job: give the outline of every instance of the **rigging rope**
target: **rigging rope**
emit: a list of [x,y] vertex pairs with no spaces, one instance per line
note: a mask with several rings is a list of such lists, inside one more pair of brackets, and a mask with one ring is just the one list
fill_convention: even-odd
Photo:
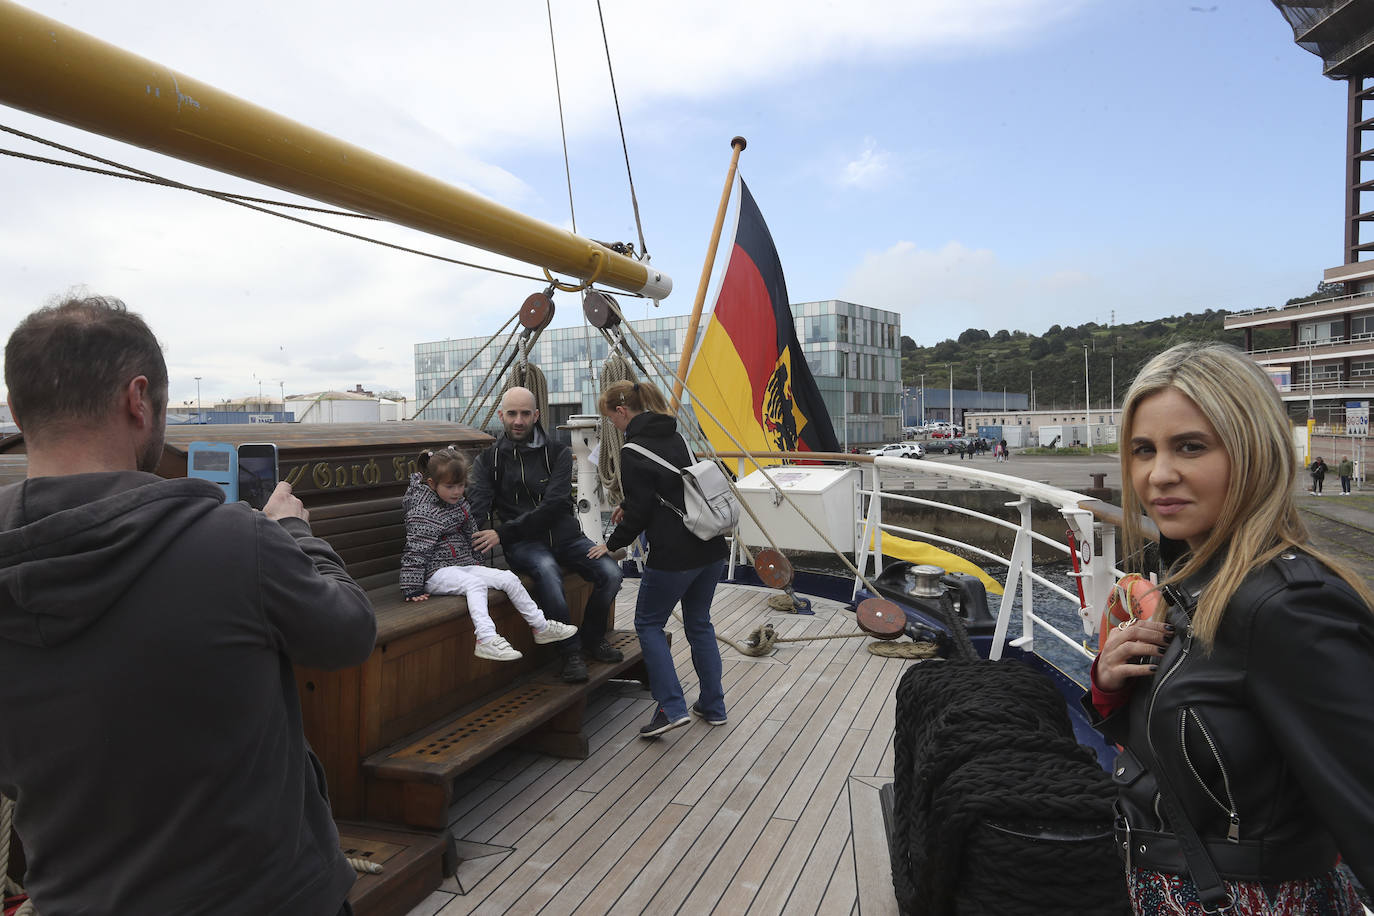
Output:
[[[540,335],[536,332],[520,342],[520,362],[514,366],[506,377],[504,391],[517,386],[529,389],[534,396],[536,406],[541,418],[551,418],[550,410],[548,388],[544,372],[536,365],[528,361],[528,355]],[[488,414],[487,422],[490,422],[492,414]],[[499,403],[493,406],[493,414]]]
[[[9,877],[9,861],[15,801],[6,796],[0,795],[0,890],[5,898],[27,895],[23,888]],[[36,911],[31,900],[27,900],[15,911],[14,916],[36,916]]]
[[613,70],[601,0],[597,0],[597,8],[606,55],[609,76],[626,165],[629,187],[640,247],[641,259],[648,260],[648,251],[643,231],[637,199],[634,188],[626,139]]
[[435,400],[440,396],[443,391],[485,351],[498,336],[505,332],[506,328],[520,316],[518,311],[479,347],[463,366],[456,371],[441,385],[437,388],[435,394],[426,401],[424,405],[417,409],[411,419],[415,419]]
[[546,8],[548,17],[552,59],[554,73],[556,94],[559,112],[560,128],[562,136],[562,143],[569,202],[572,231],[576,233],[576,222],[571,181],[570,167],[563,106],[561,95],[561,85],[559,77],[556,47],[550,0],[546,0]]
[[[499,379],[506,372],[518,351],[519,340],[526,331],[520,330],[512,332],[502,345],[488,371],[474,390],[474,395],[460,421],[470,426],[490,397],[495,394]],[[499,399],[485,419],[489,421],[499,403]],[[513,347],[509,354],[506,352]]]
[[[607,504],[618,507],[624,498],[620,480],[620,450],[624,443],[624,434],[613,425],[608,418],[600,417],[600,446],[598,458],[598,474]],[[619,381],[637,381],[629,362],[617,352],[612,351],[603,364],[600,374],[600,392],[604,392],[610,384]]]
[[[195,193],[258,212],[302,225],[398,251],[457,265],[536,282],[544,282],[544,278],[461,260],[389,242],[329,226],[289,214],[279,212],[248,202],[251,198],[241,198],[221,192],[189,185],[70,148],[0,125],[0,130],[125,170],[152,183]],[[643,294],[621,291],[626,295],[643,298]],[[67,164],[73,168],[82,169],[83,167],[73,164]]]

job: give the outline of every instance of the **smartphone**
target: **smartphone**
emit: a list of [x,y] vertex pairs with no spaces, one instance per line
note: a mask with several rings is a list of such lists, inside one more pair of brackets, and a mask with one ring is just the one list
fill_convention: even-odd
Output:
[[238,472],[236,451],[232,444],[226,443],[197,441],[191,443],[188,449],[188,461],[187,476],[207,479],[219,485],[226,493],[226,502],[238,501]]
[[238,446],[237,453],[238,500],[247,502],[255,509],[263,509],[279,481],[278,448],[274,443],[245,443]]

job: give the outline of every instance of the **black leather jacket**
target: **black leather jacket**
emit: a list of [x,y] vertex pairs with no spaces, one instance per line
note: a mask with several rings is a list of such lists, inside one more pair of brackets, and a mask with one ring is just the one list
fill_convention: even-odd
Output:
[[1247,579],[1229,604],[1210,654],[1192,635],[1188,615],[1203,583],[1184,583],[1185,607],[1170,608],[1170,620],[1178,629],[1153,678],[1138,685],[1129,703],[1103,719],[1093,714],[1100,732],[1125,748],[1112,770],[1119,791],[1118,812],[1129,827],[1130,862],[1139,867],[1178,875],[1188,871],[1159,801],[1151,760],[1157,761],[1224,879],[1268,882],[1315,876],[1329,871],[1339,851],[1365,886],[1374,888],[1374,614],[1345,583],[1304,553],[1286,552]]

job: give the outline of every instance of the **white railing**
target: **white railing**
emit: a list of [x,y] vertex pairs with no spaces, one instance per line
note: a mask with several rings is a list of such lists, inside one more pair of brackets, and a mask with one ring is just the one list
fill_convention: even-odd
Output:
[[[1036,625],[1089,660],[1096,655],[1083,646],[1081,638],[1068,635],[1034,611],[1033,582],[1078,605],[1083,635],[1095,636],[1111,589],[1121,571],[1116,568],[1116,526],[1099,521],[1088,506],[1098,501],[1085,495],[1038,482],[964,466],[895,458],[874,458],[872,484],[860,489],[862,523],[856,533],[856,564],[862,574],[869,575],[869,560],[873,561],[874,572],[881,561],[883,532],[956,548],[1007,568],[990,657],[1000,659],[1005,644],[1033,652]],[[1016,533],[1011,555],[1007,558],[971,543],[883,522],[882,505],[886,502],[938,508],[941,512],[961,514]],[[884,482],[916,476],[960,481],[1010,492],[1016,499],[1003,504],[1017,509],[1017,523],[962,506],[883,490]],[[1031,546],[1039,542],[1069,557],[1069,546],[1032,530],[1032,508],[1037,501],[1054,507],[1064,518],[1080,548],[1079,573],[1070,573],[1081,582],[1084,604],[1073,594],[1035,571]],[[1021,596],[1021,635],[1007,641],[1017,594]]]

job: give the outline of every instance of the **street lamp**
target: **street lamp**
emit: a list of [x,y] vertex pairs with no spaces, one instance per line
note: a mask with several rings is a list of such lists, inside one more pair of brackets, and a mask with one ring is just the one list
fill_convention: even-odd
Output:
[[925,394],[924,373],[920,373],[920,424],[923,428],[926,424],[925,401]]
[[1091,410],[1090,405],[1088,364],[1088,346],[1083,346],[1084,358],[1085,376],[1084,380],[1085,386],[1085,424],[1088,449],[1089,454],[1092,454]]
[[841,366],[842,390],[842,420],[844,429],[843,435],[844,452],[849,452],[848,435],[848,425],[849,403],[847,393],[848,363],[848,351],[836,346],[836,353],[842,361]]
[[947,368],[949,375],[948,389],[949,421],[952,428],[954,425],[954,412],[952,390],[953,392],[952,379],[952,363],[947,363]]
[[201,377],[194,377],[197,384],[197,401],[198,423],[203,425],[204,421],[203,417],[203,413],[201,409],[201,398],[200,387]]

